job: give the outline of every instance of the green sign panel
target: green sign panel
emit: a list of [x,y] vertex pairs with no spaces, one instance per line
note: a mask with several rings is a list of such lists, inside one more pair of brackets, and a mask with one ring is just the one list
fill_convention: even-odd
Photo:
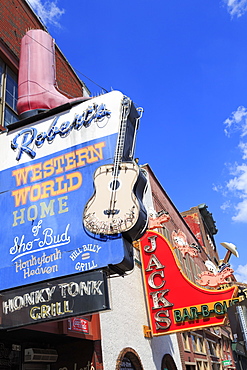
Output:
[[231,360],[225,360],[223,361],[222,362],[223,366],[229,366],[233,363],[232,362]]

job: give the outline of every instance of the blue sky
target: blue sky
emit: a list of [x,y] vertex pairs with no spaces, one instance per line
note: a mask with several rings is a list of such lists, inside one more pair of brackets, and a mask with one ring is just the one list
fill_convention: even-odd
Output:
[[94,95],[102,92],[101,87],[108,91],[112,89],[119,90],[130,97],[138,105],[145,109],[138,134],[136,154],[142,164],[149,163],[161,183],[180,212],[205,202],[217,223],[218,233],[215,237],[221,259],[226,251],[220,246],[220,242],[231,242],[237,246],[241,258],[232,257],[231,261],[238,280],[247,282],[247,101],[247,0],[172,0],[124,0],[96,0],[92,1],[78,0],[60,0],[54,1],[28,0],[46,25],[49,31],[68,60]]

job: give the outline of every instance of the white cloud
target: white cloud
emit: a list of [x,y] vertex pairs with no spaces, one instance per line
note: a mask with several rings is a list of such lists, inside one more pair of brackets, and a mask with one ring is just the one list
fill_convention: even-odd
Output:
[[239,265],[235,271],[234,274],[235,277],[238,282],[247,283],[247,264],[245,265]]
[[241,198],[247,196],[247,166],[246,164],[242,164],[237,166],[234,173],[235,173],[236,176],[228,181],[227,186],[228,189],[233,192],[237,192],[239,197]]
[[242,152],[243,152],[243,156],[242,157],[243,159],[247,159],[247,143],[245,143],[241,141],[239,144],[239,147]]
[[247,199],[246,199],[236,205],[235,208],[237,213],[235,217],[234,215],[232,218],[233,221],[247,223]]
[[[217,190],[221,192],[223,195],[228,197],[228,200],[220,207],[224,211],[233,209],[235,213],[231,220],[238,222],[242,222],[247,223],[247,164],[244,162],[241,164],[236,162],[233,164],[227,164],[228,171],[230,178],[223,187],[217,187]],[[244,161],[247,159],[247,144],[244,140],[247,134],[247,110],[244,106],[239,106],[224,123],[225,127],[225,133],[229,138],[233,132],[239,132],[241,140],[238,146],[241,153],[242,159]],[[235,205],[229,198],[235,197]]]
[[247,0],[224,0],[225,4],[227,5],[227,9],[229,13],[232,17],[241,17],[247,10]]
[[238,131],[242,132],[241,133],[241,137],[244,137],[247,133],[247,110],[244,106],[239,106],[236,111],[233,112],[230,117],[225,120],[224,123],[226,127],[224,131],[227,136],[230,136],[233,132]]
[[213,185],[212,189],[217,192],[223,191],[222,190],[222,185],[218,185],[214,184]]
[[227,209],[231,208],[231,204],[230,200],[228,200],[222,204],[220,208],[224,211]]
[[32,7],[36,13],[46,25],[48,24],[52,24],[58,26],[59,26],[59,24],[58,19],[65,13],[64,9],[60,9],[57,5],[57,0],[52,1],[44,0],[45,1],[39,0],[27,0],[27,1]]

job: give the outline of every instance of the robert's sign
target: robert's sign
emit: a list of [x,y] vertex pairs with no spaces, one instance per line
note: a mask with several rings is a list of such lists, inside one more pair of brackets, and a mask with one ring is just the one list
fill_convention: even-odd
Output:
[[0,305],[1,321],[0,328],[17,327],[33,323],[37,323],[57,319],[63,319],[68,317],[97,312],[104,310],[109,309],[109,302],[106,275],[101,271],[95,271],[56,280],[51,280],[47,283],[36,284],[28,287],[24,287],[1,292],[1,307]]
[[192,283],[182,272],[172,248],[163,236],[153,231],[148,231],[140,241],[140,247],[142,259],[142,265],[145,282],[146,296],[148,306],[151,325],[151,331],[154,336],[168,334],[179,331],[190,330],[210,326],[220,325],[224,324],[225,319],[228,307],[238,301],[238,298],[233,298],[237,292],[235,287],[222,290],[208,290],[200,287]]
[[104,103],[100,105],[93,103],[80,114],[75,114],[75,117],[69,121],[65,121],[58,118],[60,117],[55,117],[52,122],[47,132],[38,132],[37,129],[32,127],[21,130],[13,139],[11,143],[11,148],[17,151],[16,161],[17,159],[19,161],[24,153],[28,155],[30,158],[34,158],[36,155],[36,149],[41,147],[45,142],[52,143],[57,136],[64,138],[68,136],[73,129],[77,131],[81,130],[82,127],[87,128],[93,123],[97,125],[106,118],[111,116],[111,112],[106,107]]
[[[42,119],[0,135],[0,145],[2,156],[0,167],[0,205],[2,225],[2,231],[0,235],[1,256],[0,263],[0,291],[45,280],[82,272],[111,265],[117,265],[124,270],[132,268],[132,259],[128,244],[122,238],[120,233],[113,235],[97,235],[85,229],[83,222],[83,212],[85,205],[94,192],[93,175],[96,169],[100,166],[112,163],[119,133],[124,96],[119,92],[115,91],[73,106],[70,110]],[[127,161],[133,141],[136,120],[139,115],[132,104],[126,130],[126,143],[124,143],[124,154]]]

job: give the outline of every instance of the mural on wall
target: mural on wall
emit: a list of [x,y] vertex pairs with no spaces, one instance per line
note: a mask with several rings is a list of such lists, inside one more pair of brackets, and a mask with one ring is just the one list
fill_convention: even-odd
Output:
[[[112,92],[76,105],[52,116],[52,109],[38,121],[37,115],[27,121],[25,126],[18,126],[18,122],[9,127],[9,131],[0,135],[0,147],[3,154],[0,166],[0,205],[2,214],[3,228],[6,232],[1,233],[0,240],[2,247],[0,265],[0,290],[29,284],[44,280],[87,271],[111,265],[117,265],[123,270],[131,269],[133,265],[131,244],[122,237],[121,228],[117,228],[116,233],[96,233],[94,229],[90,231],[84,225],[82,220],[84,207],[94,192],[93,177],[99,167],[113,163],[121,125],[125,99],[124,95],[116,90]],[[123,160],[132,162],[133,149],[136,126],[139,115],[132,102],[126,124],[122,155]],[[131,192],[131,186],[121,183],[121,188]],[[105,194],[112,193],[112,188],[104,188]],[[146,222],[144,208],[142,226]]]
[[204,245],[201,232],[200,226],[200,222],[197,213],[194,213],[190,215],[187,215],[183,217],[186,222],[197,239],[202,247],[204,247]]
[[187,238],[185,234],[182,230],[179,229],[177,232],[175,229],[172,233],[172,240],[175,248],[179,249],[181,252],[183,256],[184,259],[185,257],[185,255],[188,254],[192,257],[196,257],[199,255],[199,251],[198,247],[195,246],[195,244],[190,244],[187,242]]
[[151,334],[154,336],[168,334],[179,331],[192,330],[204,327],[217,326],[224,324],[228,307],[238,302],[240,298],[235,298],[237,291],[237,287],[233,286],[226,289],[219,290],[213,289],[206,289],[191,282],[182,272],[174,250],[168,241],[160,234],[154,231],[148,230],[140,240],[139,244],[142,261],[142,268],[145,284],[146,296],[151,326]]

